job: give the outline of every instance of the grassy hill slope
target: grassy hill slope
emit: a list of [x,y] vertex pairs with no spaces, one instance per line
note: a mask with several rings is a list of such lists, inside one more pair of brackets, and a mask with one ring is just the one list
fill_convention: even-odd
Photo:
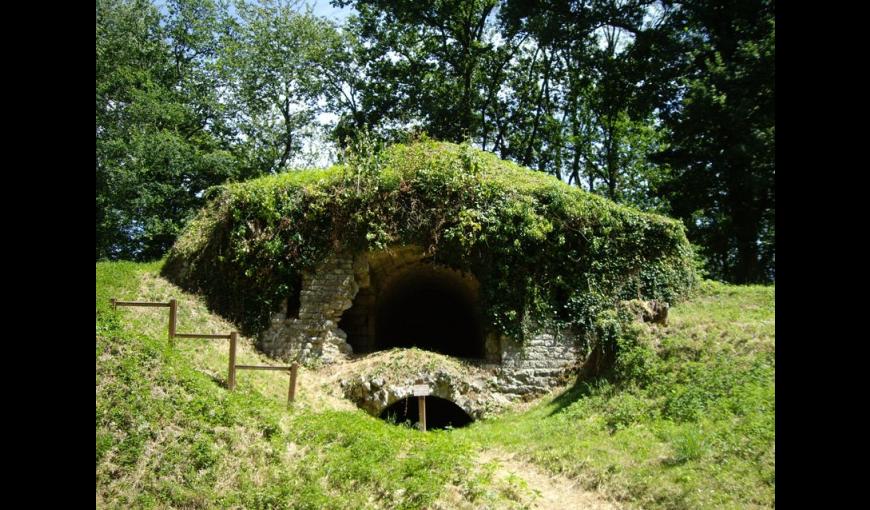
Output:
[[[109,309],[108,298],[162,300],[179,299],[179,332],[225,333],[237,328],[207,311],[202,301],[159,278],[160,264],[98,263],[96,269],[96,499],[98,508],[522,508],[534,504],[536,490],[518,477],[498,477],[486,451],[508,452],[553,474],[565,475],[628,508],[676,508],[771,507],[775,501],[774,294],[773,287],[738,287],[705,283],[697,297],[671,310],[670,326],[641,326],[626,332],[617,369],[608,382],[573,385],[509,415],[454,431],[420,432],[374,419],[317,385],[325,372],[314,367],[301,370],[297,404],[286,407],[287,375],[279,372],[239,372],[237,392],[226,391],[226,343],[221,341],[179,340],[175,350],[166,345],[166,309]],[[238,354],[239,364],[276,364],[254,350],[249,338],[242,339]]]
[[612,380],[578,384],[559,392],[530,409],[471,427],[462,437],[513,451],[555,473],[562,473],[637,508],[728,508],[771,507],[775,506],[775,320],[774,287],[732,286],[705,281],[697,297],[672,309],[669,326],[643,326],[635,339],[627,342]]
[[[472,444],[444,432],[421,435],[416,430],[390,426],[359,411],[310,410],[310,401],[288,412],[286,405],[287,376],[279,373],[239,372],[238,392],[227,392],[213,373],[225,370],[226,358],[212,363],[227,346],[204,340],[180,340],[177,351],[167,347],[165,318],[142,309],[113,312],[108,305],[109,297],[146,298],[139,291],[141,277],[156,267],[125,263],[97,264],[96,377],[96,489],[97,508],[141,508],[164,507],[187,508],[420,508],[430,506],[441,494],[444,486],[453,485],[465,498],[474,500],[478,483],[472,471]],[[244,364],[256,356],[248,343],[240,347],[239,362]],[[184,312],[179,316],[179,329],[187,330]],[[180,310],[190,310],[192,304],[181,298]]]

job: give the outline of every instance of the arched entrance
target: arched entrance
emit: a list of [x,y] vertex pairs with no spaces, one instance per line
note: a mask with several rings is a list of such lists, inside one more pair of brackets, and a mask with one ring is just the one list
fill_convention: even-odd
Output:
[[[426,430],[464,427],[473,422],[473,418],[460,407],[450,400],[431,395],[426,397]],[[380,414],[380,418],[392,423],[400,424],[409,423],[413,426],[417,426],[419,419],[418,397],[408,397],[397,401],[384,409]]]
[[377,299],[375,317],[377,350],[398,347],[414,347],[457,357],[472,358],[482,358],[484,354],[482,335],[476,303],[468,288],[468,284],[458,275],[449,270],[421,265],[393,277]]
[[460,358],[483,359],[486,354],[477,283],[473,276],[452,269],[418,260],[395,267],[382,268],[372,263],[370,286],[359,290],[350,309],[342,316],[339,326],[347,335],[347,340],[357,355],[394,348],[407,348],[414,347]]

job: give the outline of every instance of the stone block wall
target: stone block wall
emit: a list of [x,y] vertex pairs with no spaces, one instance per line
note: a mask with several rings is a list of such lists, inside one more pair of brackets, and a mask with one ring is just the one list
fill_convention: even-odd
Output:
[[346,334],[338,328],[338,324],[345,310],[351,307],[353,299],[359,288],[354,275],[353,257],[345,255],[335,255],[325,261],[313,271],[303,273],[298,317],[288,317],[283,313],[275,314],[272,319],[272,326],[260,336],[260,346],[263,351],[275,357],[287,360],[298,360],[305,363],[318,360],[328,364],[353,351],[346,341]]
[[560,382],[567,372],[576,367],[584,354],[578,333],[564,330],[548,332],[543,331],[536,334],[522,343],[508,337],[501,336],[501,364],[496,373],[497,391],[509,395],[523,395],[545,392]]
[[[287,317],[285,313],[274,314],[271,327],[260,336],[260,347],[266,353],[285,360],[298,360],[304,363],[317,361],[328,364],[339,360],[353,352],[346,335],[339,327],[344,312],[350,309],[358,292],[362,298],[374,300],[369,261],[366,255],[339,254],[325,261],[313,271],[303,274],[298,317]],[[567,371],[576,367],[583,354],[578,333],[567,331],[542,331],[521,343],[510,338],[490,333],[485,335],[485,359],[480,361],[493,373],[494,392],[511,399],[524,395],[536,394],[547,391],[561,380]],[[350,328],[359,319],[350,312],[343,323]],[[384,271],[379,265],[377,271]],[[368,342],[375,339],[366,337]]]

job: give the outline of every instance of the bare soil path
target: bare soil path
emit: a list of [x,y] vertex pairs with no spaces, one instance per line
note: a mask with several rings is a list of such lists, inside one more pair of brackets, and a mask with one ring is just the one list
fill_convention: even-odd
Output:
[[497,466],[493,477],[496,484],[505,487],[515,487],[520,504],[526,508],[545,510],[560,509],[618,510],[620,507],[596,492],[586,490],[579,486],[577,482],[565,477],[550,474],[535,465],[525,461],[512,454],[497,450],[488,449],[481,452],[478,460],[482,463],[494,462]]

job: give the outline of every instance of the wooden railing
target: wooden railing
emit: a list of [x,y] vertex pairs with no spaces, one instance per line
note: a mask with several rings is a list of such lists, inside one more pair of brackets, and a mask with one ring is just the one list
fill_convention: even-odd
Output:
[[177,301],[173,299],[166,303],[157,302],[120,301],[113,298],[109,300],[114,310],[119,306],[138,307],[169,307],[169,316],[168,333],[170,345],[174,345],[175,331],[177,312]]
[[168,302],[154,302],[120,301],[113,298],[109,300],[114,310],[119,306],[138,307],[169,307],[168,330],[169,345],[174,346],[176,338],[225,339],[229,340],[229,355],[227,387],[230,391],[234,391],[236,384],[236,370],[269,370],[288,371],[290,376],[288,395],[288,405],[295,401],[296,385],[298,370],[298,362],[294,362],[289,366],[243,365],[236,365],[236,351],[238,335],[235,331],[228,334],[177,333],[176,327],[177,317],[177,299],[172,299]]

